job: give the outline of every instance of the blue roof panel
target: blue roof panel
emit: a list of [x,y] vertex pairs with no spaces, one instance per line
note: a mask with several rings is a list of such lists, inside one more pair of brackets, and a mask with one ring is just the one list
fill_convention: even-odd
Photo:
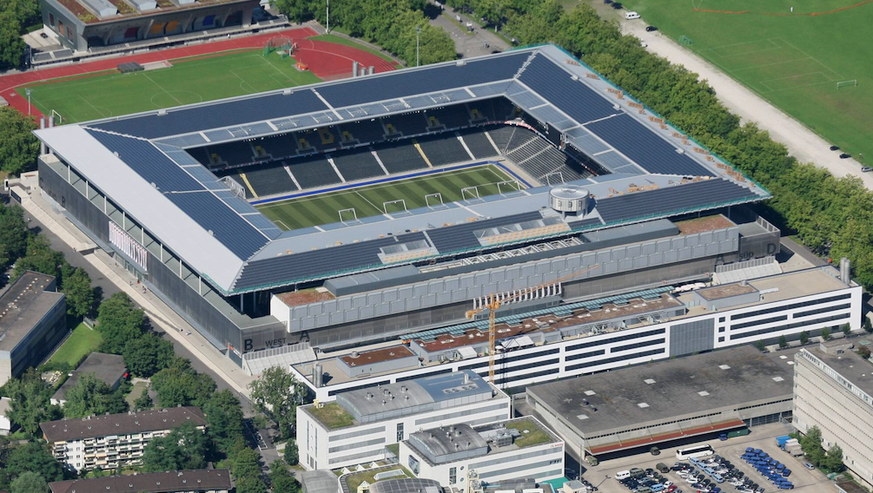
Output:
[[629,115],[624,114],[586,125],[586,128],[651,173],[658,174],[671,174],[691,176],[715,176],[711,172],[687,155],[678,153],[676,147],[658,135],[651,129]]
[[529,57],[529,53],[521,52],[471,61],[461,65],[453,64],[429,68],[425,70],[403,70],[396,72],[391,72],[389,76],[369,77],[318,88],[318,92],[334,107],[342,107],[398,98],[413,95],[444,91],[448,89],[480,84],[512,78],[525,60]]
[[151,139],[204,130],[267,120],[294,115],[326,110],[327,108],[311,89],[296,90],[288,95],[272,93],[250,98],[183,108],[178,110],[169,110],[166,115],[153,114],[95,124],[91,127]]

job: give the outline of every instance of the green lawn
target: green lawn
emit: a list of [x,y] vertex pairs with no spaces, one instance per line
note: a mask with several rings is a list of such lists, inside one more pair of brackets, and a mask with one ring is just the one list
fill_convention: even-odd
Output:
[[390,57],[379,51],[371,48],[370,47],[351,39],[331,34],[324,34],[322,35],[316,36],[309,39],[333,43],[353,47],[360,50],[365,51],[378,56],[387,61],[394,63],[395,61]]
[[[127,74],[114,72],[81,78],[67,78],[53,82],[33,85],[32,100],[35,106],[45,114],[55,109],[62,117],[65,124],[224,98],[313,83],[320,80],[311,73],[297,71],[294,58],[281,58],[276,52],[265,57],[260,49],[204,58],[172,61],[173,67]],[[25,87],[19,87],[17,91],[24,96]]]
[[521,420],[519,421],[507,424],[507,428],[514,428],[519,430],[522,435],[514,443],[520,448],[525,448],[550,442],[551,438],[541,427],[531,420]]
[[[404,473],[405,477],[413,477],[405,467],[399,465],[395,468],[384,468],[374,471],[363,471],[359,473],[347,476],[346,480],[351,492],[356,492],[358,487],[362,483],[366,481],[371,484],[378,482],[375,478],[375,474],[389,472],[395,470],[400,470]],[[395,476],[387,479],[401,478],[404,476]]]
[[49,360],[50,363],[65,363],[74,368],[89,354],[98,348],[102,341],[102,337],[98,331],[88,328],[84,323],[80,323],[73,331],[70,336],[58,350]]
[[[407,211],[426,206],[425,195],[439,193],[444,203],[462,200],[461,189],[477,185],[480,197],[499,193],[497,183],[512,179],[505,173],[495,166],[483,166],[470,169],[442,173],[393,182],[293,199],[286,201],[265,204],[258,207],[262,213],[283,229],[295,229],[338,222],[340,210],[354,208],[358,219],[384,213],[383,203],[400,199],[405,200]],[[404,213],[402,204],[387,204],[388,213]],[[430,206],[439,206],[439,200],[431,197],[428,201]],[[352,213],[344,213],[343,219],[348,221],[353,219]],[[510,191],[515,185],[500,186],[504,192]],[[466,199],[476,198],[467,193]]]
[[321,407],[313,406],[306,408],[315,418],[329,429],[335,429],[350,426],[355,423],[353,417],[335,402],[323,404]]
[[[868,3],[822,15],[807,15],[853,6],[857,0],[809,0],[802,2],[783,0],[693,0],[685,2],[669,2],[662,0],[625,0],[625,9],[639,11],[645,23],[655,25],[674,40],[686,35],[691,41],[691,49],[827,139],[857,157],[862,153],[868,163],[873,156],[873,61],[873,4]],[[857,80],[858,85],[837,89],[837,81]],[[749,13],[715,13],[701,10],[717,10]],[[624,11],[608,14],[615,17]]]

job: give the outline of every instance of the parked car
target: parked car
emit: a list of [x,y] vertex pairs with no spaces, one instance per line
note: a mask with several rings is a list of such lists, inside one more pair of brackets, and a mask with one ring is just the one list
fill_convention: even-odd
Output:
[[645,28],[645,29],[647,32],[651,32],[658,31],[658,28],[655,26],[650,25]]
[[623,4],[622,4],[618,2],[614,2],[613,4],[612,2],[612,8],[618,10],[623,9]]
[[841,153],[838,158],[845,159],[851,158],[851,155],[847,153]]
[[866,173],[867,172],[873,171],[873,167],[865,166],[861,168],[861,171]]
[[835,151],[840,150],[840,147],[835,145],[831,145],[829,149],[832,151]]

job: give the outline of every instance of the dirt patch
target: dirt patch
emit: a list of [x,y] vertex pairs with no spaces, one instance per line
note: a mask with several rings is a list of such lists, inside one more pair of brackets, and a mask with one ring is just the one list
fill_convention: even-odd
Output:
[[322,291],[314,289],[309,289],[305,290],[279,294],[276,296],[288,306],[299,306],[334,299],[334,295],[326,290]]
[[724,216],[719,214],[719,215],[710,216],[692,219],[675,223],[682,235],[692,234],[735,226],[736,224]]

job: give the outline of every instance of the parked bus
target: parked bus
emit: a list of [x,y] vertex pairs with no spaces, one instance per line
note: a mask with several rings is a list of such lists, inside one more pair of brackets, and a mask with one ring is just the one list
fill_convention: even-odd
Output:
[[710,456],[714,454],[713,448],[709,445],[701,445],[698,446],[682,449],[677,450],[676,454],[677,460],[685,460],[691,458],[698,458],[703,457]]

